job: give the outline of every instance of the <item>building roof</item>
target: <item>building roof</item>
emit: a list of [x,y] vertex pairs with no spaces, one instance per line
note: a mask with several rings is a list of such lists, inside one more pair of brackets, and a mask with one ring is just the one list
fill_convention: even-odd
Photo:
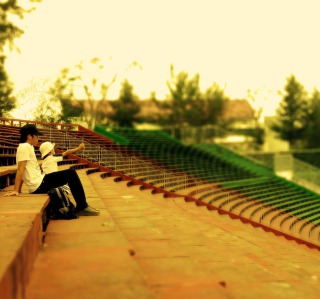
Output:
[[[222,113],[221,118],[225,120],[234,120],[239,121],[243,120],[252,119],[254,115],[254,111],[252,107],[247,100],[243,99],[236,99],[232,100],[228,100],[225,102],[225,106]],[[153,100],[145,99],[139,101],[141,109],[139,115],[141,117],[148,118],[156,121],[158,114],[163,113]],[[99,106],[100,111],[101,109],[106,113],[112,113],[113,109],[109,102],[112,100],[103,100],[103,105]],[[84,99],[85,103],[85,109],[89,110],[97,107],[99,101],[95,101],[90,103]],[[168,100],[159,100],[162,101],[170,101]]]

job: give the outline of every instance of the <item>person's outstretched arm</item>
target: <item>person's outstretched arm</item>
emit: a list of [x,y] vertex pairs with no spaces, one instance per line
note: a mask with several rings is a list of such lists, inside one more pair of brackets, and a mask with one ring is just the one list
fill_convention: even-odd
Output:
[[77,148],[71,149],[68,150],[62,153],[62,156],[67,156],[65,155],[71,154],[84,149],[85,148],[84,143],[81,143]]
[[7,193],[4,195],[6,196],[19,195],[17,194],[21,193],[22,183],[23,185],[23,181],[22,179],[23,175],[26,165],[27,161],[22,161],[18,162],[18,167],[15,178],[14,190]]

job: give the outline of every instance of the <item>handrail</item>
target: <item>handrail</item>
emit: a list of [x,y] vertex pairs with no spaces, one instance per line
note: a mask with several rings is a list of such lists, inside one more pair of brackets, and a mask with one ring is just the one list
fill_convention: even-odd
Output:
[[10,126],[21,127],[26,124],[32,124],[39,125],[39,127],[46,128],[51,128],[61,130],[79,130],[86,129],[80,125],[76,124],[65,123],[61,123],[43,122],[35,120],[31,120],[17,119],[0,117],[0,123],[4,125],[9,124]]

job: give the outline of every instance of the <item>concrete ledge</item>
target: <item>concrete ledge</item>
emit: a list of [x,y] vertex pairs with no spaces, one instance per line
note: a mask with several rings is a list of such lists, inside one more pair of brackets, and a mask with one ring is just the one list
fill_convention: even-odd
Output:
[[0,192],[0,234],[1,244],[0,267],[0,290],[1,298],[12,299],[25,298],[25,289],[30,277],[34,262],[39,251],[42,247],[44,233],[43,228],[43,218],[47,204],[49,203],[49,199],[47,195],[38,195],[20,194],[19,196],[5,197],[5,192]]
[[10,181],[12,176],[14,176],[16,172],[16,168],[13,166],[1,166],[0,169],[0,188],[4,188],[10,186],[11,182]]

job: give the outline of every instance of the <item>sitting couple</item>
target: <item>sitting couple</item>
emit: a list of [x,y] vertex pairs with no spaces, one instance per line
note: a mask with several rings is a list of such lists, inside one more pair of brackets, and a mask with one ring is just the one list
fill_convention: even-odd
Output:
[[7,193],[6,196],[18,195],[21,191],[23,181],[29,187],[29,193],[36,194],[47,194],[52,188],[56,188],[68,184],[76,203],[76,212],[78,216],[94,216],[99,215],[100,211],[92,207],[87,204],[85,193],[81,182],[76,171],[72,169],[57,171],[57,161],[61,161],[63,156],[74,152],[83,149],[85,145],[81,144],[78,148],[67,151],[58,157],[53,156],[55,146],[50,143],[45,143],[41,150],[42,150],[42,157],[47,159],[52,155],[51,159],[47,160],[47,165],[54,162],[56,166],[47,168],[54,172],[45,171],[43,174],[37,160],[34,149],[34,146],[38,144],[39,135],[44,135],[32,124],[28,124],[20,128],[20,140],[16,155],[17,170],[15,178],[14,190]]

